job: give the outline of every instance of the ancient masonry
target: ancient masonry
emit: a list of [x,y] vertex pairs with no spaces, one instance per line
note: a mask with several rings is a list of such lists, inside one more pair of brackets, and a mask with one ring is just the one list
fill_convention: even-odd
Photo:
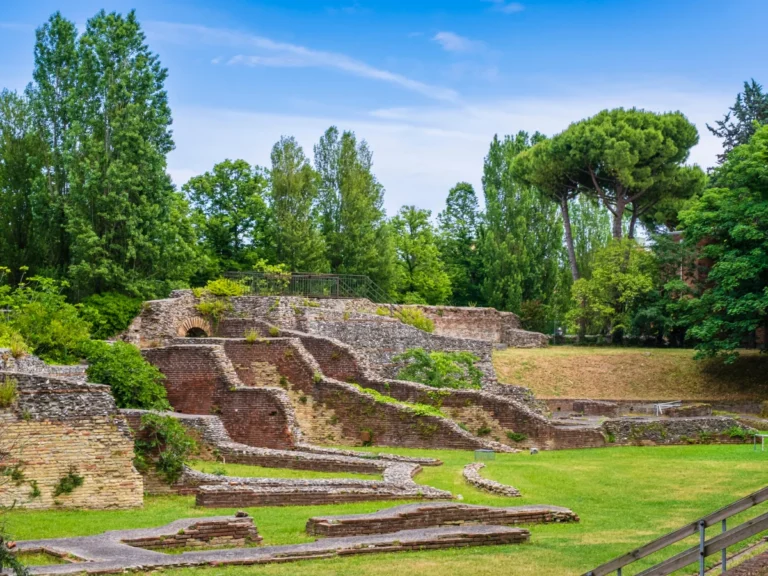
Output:
[[[107,386],[85,383],[79,380],[15,372],[3,372],[0,378],[15,385],[17,397],[13,405],[0,411],[0,463],[8,469],[18,464],[22,475],[5,484],[0,494],[0,505],[9,506],[14,504],[31,508],[69,507],[86,508],[127,508],[141,505],[143,497],[143,480],[133,467],[133,438],[126,421],[117,409]],[[72,489],[67,486],[67,478],[80,485]]]
[[[255,547],[261,540],[251,518],[242,512],[234,516],[179,520],[159,528],[107,532],[95,536],[28,541],[18,542],[18,552],[46,553],[67,563],[30,567],[30,573],[37,575],[72,574],[100,574],[174,567],[250,565],[372,553],[523,543],[529,540],[531,532],[511,525],[562,522],[578,522],[579,518],[570,509],[547,506],[528,506],[509,508],[499,508],[448,503],[433,503],[400,506],[368,514],[309,518],[306,533],[317,536],[331,536],[307,544]],[[230,549],[186,551],[179,554],[166,554],[161,551],[176,548],[201,548],[229,544]]]

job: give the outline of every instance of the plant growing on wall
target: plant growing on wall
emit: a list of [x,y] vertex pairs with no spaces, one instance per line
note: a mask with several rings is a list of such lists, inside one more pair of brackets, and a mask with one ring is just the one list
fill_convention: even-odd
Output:
[[474,364],[480,359],[469,352],[427,352],[422,348],[413,348],[393,358],[394,362],[404,364],[398,373],[398,378],[421,383],[438,388],[451,388],[455,389],[468,388],[480,388],[483,374]]
[[78,474],[77,468],[73,465],[71,465],[68,470],[67,474],[60,478],[54,488],[53,493],[54,498],[64,494],[70,494],[77,488],[82,486],[84,482],[84,477]]
[[145,473],[152,468],[167,484],[172,484],[180,478],[183,472],[185,462],[191,454],[197,450],[197,443],[187,432],[183,425],[173,417],[150,413],[142,416],[140,426],[136,435],[134,464],[139,471]]
[[393,316],[402,322],[426,332],[431,333],[434,331],[434,322],[429,318],[420,310],[417,308],[406,307],[394,312]]
[[0,409],[7,408],[13,404],[18,395],[16,379],[6,376],[2,382],[0,382]]

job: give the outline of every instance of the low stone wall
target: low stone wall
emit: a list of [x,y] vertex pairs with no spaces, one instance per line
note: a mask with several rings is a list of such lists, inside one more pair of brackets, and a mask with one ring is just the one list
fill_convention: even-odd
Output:
[[596,416],[616,417],[620,416],[618,403],[596,400],[578,400],[573,402],[572,411],[587,416]]
[[300,433],[291,404],[284,390],[277,387],[261,387],[245,386],[238,377],[238,373],[220,345],[197,344],[197,339],[190,339],[194,344],[145,349],[142,354],[151,363],[159,368],[166,378],[164,383],[168,393],[168,399],[175,411],[192,414],[213,414],[218,415],[232,438],[236,441],[244,444],[274,448],[292,448],[300,438]]
[[664,410],[663,415],[672,418],[691,417],[712,416],[712,409],[711,405],[703,403],[694,403],[696,404],[685,405]]
[[537,505],[503,508],[444,502],[402,505],[367,514],[313,517],[308,520],[305,531],[310,535],[328,537],[339,537],[370,534],[379,534],[435,526],[472,524],[507,525],[579,522],[579,517],[567,508]]
[[466,465],[463,469],[463,475],[466,481],[475,487],[484,491],[503,496],[510,497],[521,497],[522,495],[517,489],[511,486],[502,484],[495,481],[483,478],[478,472],[486,465],[481,462],[476,462]]
[[86,365],[81,364],[73,365],[54,365],[48,364],[36,356],[29,354],[16,358],[12,354],[10,349],[0,347],[0,371],[16,372],[58,378],[66,378],[72,380],[86,381]]
[[125,538],[120,541],[125,544],[139,548],[162,551],[167,549],[233,546],[243,546],[260,542],[264,539],[259,535],[252,518],[245,516],[237,516],[232,518],[215,518],[201,520],[172,534],[164,534],[160,535],[152,534],[135,538]]
[[[631,413],[653,415],[655,411],[655,404],[677,400],[682,401],[683,405],[705,403],[710,405],[714,411],[730,412],[734,413],[759,415],[763,408],[760,400],[733,400],[701,399],[697,400],[673,398],[674,399],[646,400],[608,399],[602,401],[618,404],[620,414],[626,414]],[[547,398],[539,400],[546,404],[551,412],[575,412],[573,406],[574,402],[580,402],[586,400],[575,398]]]
[[[637,444],[642,445],[693,444],[714,442],[729,444],[738,444],[752,441],[752,434],[755,430],[743,427],[733,417],[708,417],[678,418],[629,418],[613,419],[605,421],[602,426],[610,442],[618,444]],[[731,436],[731,431],[741,429],[746,434],[742,436]]]
[[[129,508],[143,505],[143,480],[133,466],[133,440],[127,423],[117,410],[108,387],[74,380],[0,371],[0,379],[16,381],[18,396],[12,407],[0,410],[0,461],[8,467],[20,462],[24,481],[7,483],[0,492],[0,505],[39,509],[54,508],[89,508],[96,509]],[[82,484],[68,493],[57,490],[63,478],[71,474],[82,479]]]

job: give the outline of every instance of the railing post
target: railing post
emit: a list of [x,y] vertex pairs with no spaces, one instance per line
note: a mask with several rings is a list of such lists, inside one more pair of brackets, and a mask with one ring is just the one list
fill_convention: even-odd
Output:
[[706,527],[704,521],[699,521],[699,534],[700,538],[699,545],[699,576],[705,576],[705,533]]
[[617,571],[617,576],[622,576],[622,568],[618,568]]
[[[727,565],[727,549],[723,548],[721,552],[721,570],[724,575],[727,569],[726,563]],[[727,532],[727,520],[723,518],[722,523],[722,532]]]

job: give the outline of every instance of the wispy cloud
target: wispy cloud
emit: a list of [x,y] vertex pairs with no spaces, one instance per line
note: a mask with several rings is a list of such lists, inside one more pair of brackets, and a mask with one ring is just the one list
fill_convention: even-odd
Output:
[[483,0],[493,4],[493,10],[507,14],[511,14],[521,12],[525,9],[524,5],[518,2],[508,2],[505,0]]
[[283,67],[314,67],[335,69],[356,76],[380,81],[392,84],[435,100],[454,102],[459,101],[459,95],[451,89],[422,82],[397,73],[376,67],[341,53],[322,51],[295,44],[276,41],[267,37],[230,30],[194,25],[164,22],[150,22],[145,27],[148,33],[163,40],[183,44],[203,44],[255,49],[268,54],[248,54],[240,53],[229,59],[228,63],[232,65]]
[[451,52],[469,52],[481,50],[486,46],[482,41],[476,41],[449,31],[440,31],[431,39],[441,45],[444,50]]

